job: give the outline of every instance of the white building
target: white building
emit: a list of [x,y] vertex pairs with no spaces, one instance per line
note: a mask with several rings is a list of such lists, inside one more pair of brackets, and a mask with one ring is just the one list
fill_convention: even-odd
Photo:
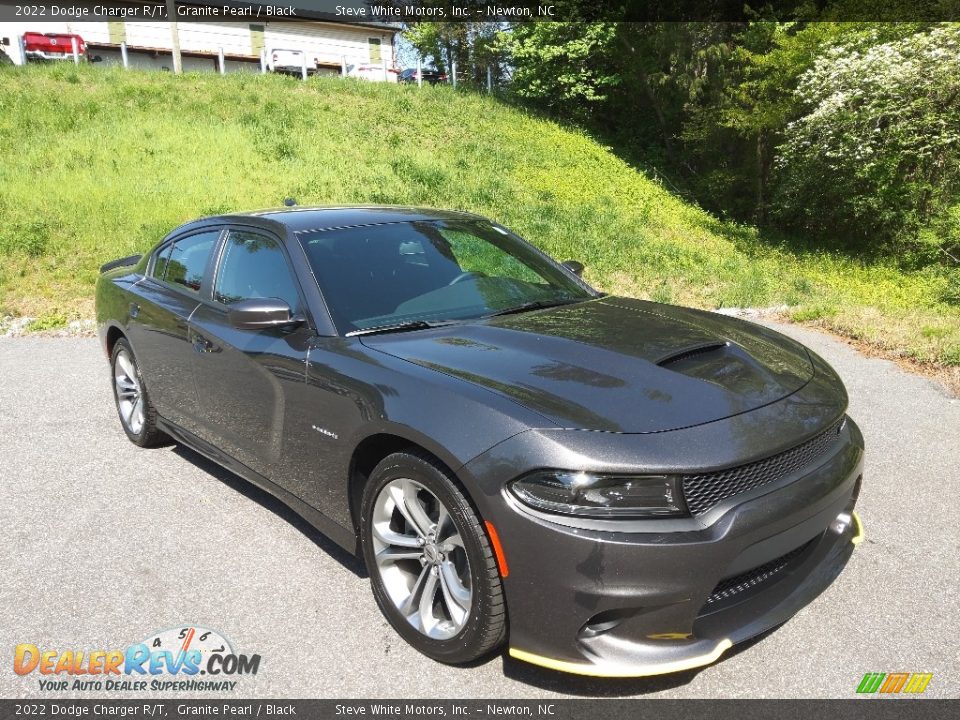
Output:
[[[177,26],[184,71],[218,70],[218,59],[222,51],[227,71],[260,71],[261,52],[276,49],[299,50],[315,61],[318,73],[340,74],[343,67],[366,65],[390,69],[395,67],[395,37],[400,29],[397,25],[385,23],[346,24],[311,20],[286,20],[245,22],[220,20],[181,22]],[[99,56],[104,63],[122,63],[121,46],[125,43],[130,67],[173,70],[171,23],[164,21],[52,21],[48,19],[42,22],[21,21],[0,23],[0,40],[7,55],[17,64],[24,62],[17,39],[25,32],[80,34],[86,44],[90,58]],[[193,4],[187,0],[176,4],[184,6]]]

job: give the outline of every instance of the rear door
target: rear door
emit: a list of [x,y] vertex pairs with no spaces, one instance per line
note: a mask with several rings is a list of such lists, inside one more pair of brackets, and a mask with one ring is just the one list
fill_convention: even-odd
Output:
[[223,229],[215,228],[180,236],[160,247],[149,261],[146,276],[133,287],[129,311],[128,335],[150,397],[161,416],[190,431],[196,430],[198,418],[198,400],[192,370],[193,349],[188,334],[188,319],[199,305],[213,268],[213,252]]
[[281,241],[276,237],[260,229],[235,227],[229,229],[223,243],[209,298],[194,311],[190,326],[190,343],[198,351],[193,354],[193,366],[199,397],[202,424],[200,436],[246,466],[282,485],[284,445],[289,423],[293,421],[288,410],[303,393],[308,341],[314,334],[305,321],[295,327],[258,330],[240,330],[230,324],[228,312],[232,303],[255,298],[279,298],[286,301],[294,314],[306,316],[307,310],[300,287]]

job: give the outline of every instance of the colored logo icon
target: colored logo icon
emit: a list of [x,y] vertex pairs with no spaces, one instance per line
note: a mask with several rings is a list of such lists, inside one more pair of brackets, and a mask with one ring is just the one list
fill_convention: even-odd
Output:
[[862,694],[919,694],[924,692],[933,677],[933,673],[865,673],[855,692]]

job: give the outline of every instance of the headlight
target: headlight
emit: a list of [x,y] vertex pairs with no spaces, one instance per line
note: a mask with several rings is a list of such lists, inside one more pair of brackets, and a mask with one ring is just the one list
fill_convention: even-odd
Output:
[[508,489],[522,502],[533,508],[549,512],[588,517],[603,518],[676,517],[688,515],[681,493],[679,476],[665,475],[627,476],[556,470],[543,470],[529,474],[511,482]]

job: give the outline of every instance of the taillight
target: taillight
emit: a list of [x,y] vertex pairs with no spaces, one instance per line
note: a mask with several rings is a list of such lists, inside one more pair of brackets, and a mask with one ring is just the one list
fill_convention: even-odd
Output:
[[275,63],[276,63],[278,59],[278,55],[275,53],[273,53],[272,56],[272,62]]

